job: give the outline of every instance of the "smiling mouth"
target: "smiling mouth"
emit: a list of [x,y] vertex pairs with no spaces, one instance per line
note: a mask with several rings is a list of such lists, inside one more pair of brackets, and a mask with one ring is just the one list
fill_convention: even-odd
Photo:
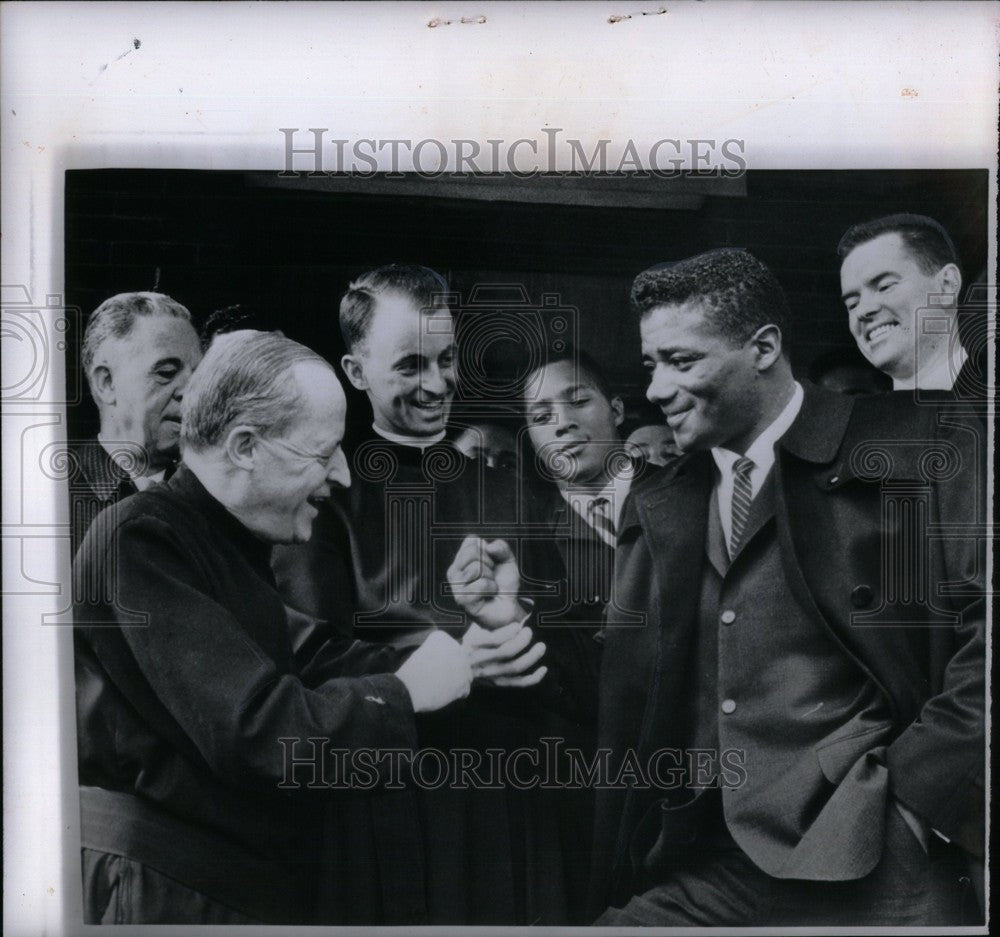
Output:
[[871,343],[876,341],[893,329],[898,328],[898,323],[892,322],[884,322],[866,331],[865,336],[867,342]]
[[441,411],[444,407],[445,402],[442,400],[437,400],[439,401],[427,402],[414,401],[413,406],[418,409],[422,410],[429,413],[436,413]]
[[672,413],[664,413],[667,424],[672,428],[679,424],[686,416],[689,411],[690,410],[686,409],[681,411],[677,411]]

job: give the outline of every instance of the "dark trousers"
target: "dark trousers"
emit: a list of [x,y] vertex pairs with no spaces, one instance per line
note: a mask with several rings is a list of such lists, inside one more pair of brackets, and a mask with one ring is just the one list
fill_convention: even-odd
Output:
[[139,862],[117,855],[86,848],[82,850],[84,923],[91,924],[251,924],[260,922],[228,907]]
[[932,835],[927,853],[895,808],[888,810],[886,840],[881,860],[870,874],[856,881],[824,882],[772,878],[757,868],[730,837],[720,838],[703,857],[670,874],[663,882],[632,898],[621,908],[609,908],[594,923],[599,926],[775,926],[779,925],[880,926],[948,926],[983,923],[963,854]]

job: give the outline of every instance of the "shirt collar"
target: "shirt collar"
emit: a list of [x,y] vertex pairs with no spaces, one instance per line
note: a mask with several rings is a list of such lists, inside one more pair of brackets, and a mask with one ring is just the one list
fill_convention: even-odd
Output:
[[129,464],[138,454],[138,447],[129,443],[127,448],[116,449],[98,433],[98,443],[107,455],[109,466],[113,466],[121,478],[129,478],[138,490],[142,491],[163,480],[165,473],[165,468],[154,473],[143,475],[136,475],[129,471]]
[[[753,461],[756,471],[766,475],[773,464],[775,446],[793,424],[801,408],[804,395],[801,385],[795,381],[792,397],[773,422],[765,428],[747,449],[745,456]],[[739,454],[717,446],[710,451],[720,471],[724,474],[731,473],[735,462],[740,458]]]
[[590,507],[597,499],[602,498],[608,501],[613,507],[615,526],[619,523],[622,507],[630,488],[631,476],[627,472],[615,477],[599,490],[588,488],[559,487],[558,489],[563,499],[589,523],[589,513]]
[[951,390],[962,367],[968,358],[968,354],[963,346],[959,345],[949,353],[924,366],[919,366],[911,378],[901,381],[893,379],[893,390],[911,390],[917,387],[922,390]]
[[395,434],[384,430],[373,424],[372,429],[377,435],[390,442],[400,445],[421,449],[425,449],[442,441],[446,435],[444,430],[434,436],[420,437],[415,437]]

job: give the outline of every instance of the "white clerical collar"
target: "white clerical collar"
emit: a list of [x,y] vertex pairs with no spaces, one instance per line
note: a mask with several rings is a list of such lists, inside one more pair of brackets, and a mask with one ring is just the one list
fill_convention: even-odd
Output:
[[[745,456],[753,461],[754,465],[753,475],[760,479],[766,476],[774,462],[776,444],[791,426],[798,414],[804,398],[803,388],[795,381],[792,397],[777,417],[753,442],[746,450]],[[717,447],[711,450],[714,460],[725,478],[731,473],[733,465],[741,455],[725,448]],[[758,485],[754,483],[754,491],[758,490]]]
[[893,390],[911,390],[918,387],[922,390],[951,390],[961,369],[969,356],[961,344],[953,347],[952,352],[924,365],[919,365],[911,377],[903,379],[893,378]]
[[394,434],[380,428],[373,424],[372,428],[374,432],[386,440],[397,444],[421,449],[425,449],[442,441],[446,435],[444,430],[433,436],[421,437],[416,437]]
[[138,476],[129,471],[129,461],[121,451],[113,449],[98,433],[98,441],[108,455],[128,476],[138,490],[142,491],[162,481],[165,474],[165,469],[146,475]]

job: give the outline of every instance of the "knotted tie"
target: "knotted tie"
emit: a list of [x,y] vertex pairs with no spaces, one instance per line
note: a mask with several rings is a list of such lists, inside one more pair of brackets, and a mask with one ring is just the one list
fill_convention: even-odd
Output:
[[744,456],[737,459],[733,466],[734,478],[731,512],[730,556],[734,556],[740,544],[742,536],[747,524],[752,498],[752,489],[750,476],[755,465],[752,460]]
[[589,508],[589,521],[592,527],[599,532],[606,541],[614,546],[616,535],[615,524],[611,514],[611,501],[605,497],[599,497],[591,501]]

